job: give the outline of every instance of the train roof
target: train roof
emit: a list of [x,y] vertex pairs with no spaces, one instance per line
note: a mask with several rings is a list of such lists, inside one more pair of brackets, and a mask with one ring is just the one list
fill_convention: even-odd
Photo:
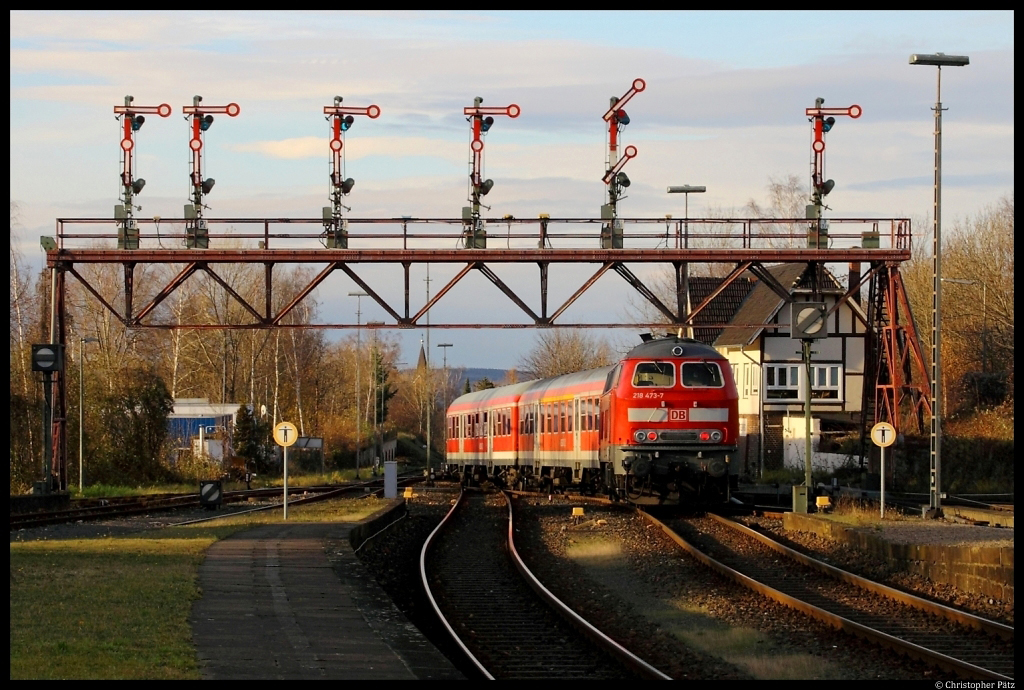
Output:
[[539,399],[555,391],[573,392],[590,387],[597,383],[603,386],[608,373],[613,369],[613,365],[599,368],[572,373],[550,378],[537,380],[531,383],[528,389],[521,393],[526,402]]
[[712,347],[694,339],[677,337],[667,337],[647,341],[635,347],[627,353],[625,359],[643,359],[647,358],[656,359],[679,357],[687,357],[713,359],[725,359],[722,355]]
[[487,403],[495,403],[506,398],[518,399],[520,395],[539,380],[523,382],[476,391],[460,396],[450,403],[450,408],[459,405],[470,404],[476,406]]

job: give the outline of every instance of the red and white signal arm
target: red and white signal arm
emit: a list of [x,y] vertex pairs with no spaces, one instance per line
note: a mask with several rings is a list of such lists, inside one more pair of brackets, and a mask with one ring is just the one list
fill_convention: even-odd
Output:
[[875,445],[884,448],[893,444],[896,440],[897,435],[894,426],[886,422],[879,422],[871,428],[871,438]]

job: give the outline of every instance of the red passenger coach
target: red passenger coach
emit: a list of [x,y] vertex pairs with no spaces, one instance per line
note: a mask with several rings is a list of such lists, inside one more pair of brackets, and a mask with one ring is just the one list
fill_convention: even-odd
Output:
[[738,431],[737,392],[727,361],[712,348],[694,340],[672,337],[648,341],[630,351],[617,365],[470,393],[455,400],[447,411],[447,467],[468,482],[489,479],[505,485],[552,488],[576,485],[587,492],[601,492],[638,503],[711,504],[728,501],[730,456],[736,449]]

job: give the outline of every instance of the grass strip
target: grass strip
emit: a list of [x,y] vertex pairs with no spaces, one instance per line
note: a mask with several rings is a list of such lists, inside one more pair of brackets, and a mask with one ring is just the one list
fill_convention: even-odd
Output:
[[[10,679],[196,679],[200,677],[188,620],[193,602],[202,595],[197,585],[198,568],[210,544],[254,525],[282,522],[280,511],[267,511],[191,526],[154,530],[126,536],[57,540],[12,541],[10,545]],[[340,499],[289,509],[289,522],[356,522],[383,506],[385,501],[373,499]]]

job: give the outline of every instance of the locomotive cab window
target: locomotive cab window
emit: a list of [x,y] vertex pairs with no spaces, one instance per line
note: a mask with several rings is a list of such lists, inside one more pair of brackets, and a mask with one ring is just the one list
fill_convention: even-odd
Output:
[[718,388],[724,386],[723,376],[720,368],[718,364],[713,362],[704,361],[700,362],[686,362],[682,364],[682,382],[685,387],[709,387]]
[[675,370],[674,365],[670,362],[639,362],[635,367],[632,383],[633,387],[670,387],[674,385],[675,381]]

